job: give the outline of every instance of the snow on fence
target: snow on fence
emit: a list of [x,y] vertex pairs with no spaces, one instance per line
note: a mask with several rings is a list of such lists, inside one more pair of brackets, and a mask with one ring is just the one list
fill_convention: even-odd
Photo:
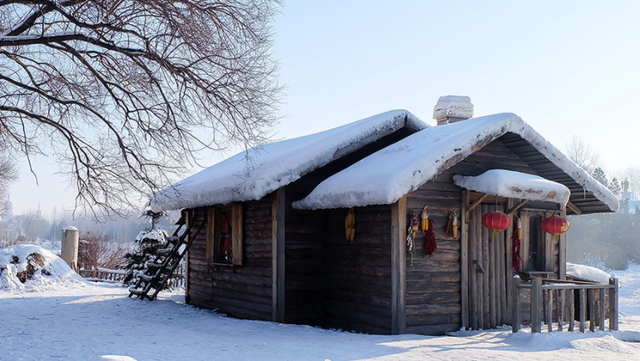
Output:
[[[102,268],[98,267],[97,269],[80,269],[78,272],[82,277],[90,281],[99,282],[110,282],[115,283],[122,282],[127,274],[130,273],[126,270],[115,270]],[[177,287],[185,287],[185,279],[184,275],[185,269],[184,264],[180,264],[173,273],[170,279],[170,286]]]
[[596,329],[605,330],[606,316],[609,315],[609,330],[618,331],[618,292],[619,284],[617,278],[610,278],[609,283],[599,283],[575,281],[549,280],[534,278],[531,282],[523,283],[519,277],[514,277],[514,289],[516,293],[512,327],[513,332],[519,331],[522,323],[522,312],[523,298],[530,294],[530,310],[531,332],[542,332],[542,324],[545,323],[549,332],[553,329],[554,320],[556,322],[558,331],[563,331],[564,322],[568,322],[567,331],[574,331],[574,322],[578,320],[580,332],[585,332],[588,320],[590,332]]

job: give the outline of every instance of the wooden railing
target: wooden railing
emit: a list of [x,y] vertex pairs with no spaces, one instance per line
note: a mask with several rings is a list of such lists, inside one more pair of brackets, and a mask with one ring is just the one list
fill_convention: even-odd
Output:
[[[557,330],[562,332],[565,322],[568,322],[568,331],[573,331],[577,320],[580,332],[584,332],[587,328],[587,321],[589,321],[589,330],[594,331],[597,327],[601,330],[605,330],[605,320],[608,312],[609,318],[609,330],[618,330],[618,292],[619,284],[617,278],[611,278],[608,284],[575,281],[555,280],[545,280],[535,277],[531,282],[523,283],[517,275],[514,279],[516,294],[512,325],[513,332],[519,331],[522,323],[522,302],[520,297],[524,290],[530,289],[531,312],[530,310],[531,332],[541,332],[543,320],[549,332],[553,329],[554,319],[557,324]],[[576,303],[578,308],[576,313]]]
[[[115,283],[122,282],[128,273],[128,270],[116,270],[101,268],[96,269],[80,269],[78,272],[79,275],[88,280],[98,282],[110,282]],[[174,287],[185,287],[184,264],[180,264],[173,273],[170,280],[170,285]]]

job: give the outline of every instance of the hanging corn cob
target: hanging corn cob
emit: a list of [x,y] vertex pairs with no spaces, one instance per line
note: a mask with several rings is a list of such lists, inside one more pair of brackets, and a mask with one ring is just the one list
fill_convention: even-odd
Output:
[[428,218],[430,214],[430,213],[427,212],[427,205],[425,205],[422,210],[421,215],[421,229],[426,232],[429,228],[429,222]]
[[355,212],[354,208],[351,208],[348,212],[345,222],[346,236],[347,241],[351,244],[354,240],[355,238]]
[[459,216],[457,211],[455,211],[449,215],[449,217],[447,225],[447,233],[450,237],[457,238],[458,229],[459,225],[459,221],[458,218]]
[[412,216],[409,222],[409,226],[407,232],[407,236],[406,240],[407,244],[407,249],[409,252],[410,260],[410,264],[412,264],[415,254],[415,247],[414,242],[416,234],[419,228],[418,217],[416,213],[412,211]]

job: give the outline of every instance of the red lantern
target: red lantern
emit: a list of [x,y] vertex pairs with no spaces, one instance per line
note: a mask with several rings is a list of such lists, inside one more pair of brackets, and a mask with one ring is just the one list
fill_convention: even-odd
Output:
[[569,230],[570,226],[570,222],[565,219],[556,216],[552,216],[543,220],[541,223],[541,226],[544,231],[551,234],[553,239],[558,239],[559,235],[564,233]]
[[499,232],[508,229],[511,224],[511,220],[510,217],[503,213],[499,212],[491,212],[485,214],[482,219],[483,225],[491,230],[491,236],[497,236]]

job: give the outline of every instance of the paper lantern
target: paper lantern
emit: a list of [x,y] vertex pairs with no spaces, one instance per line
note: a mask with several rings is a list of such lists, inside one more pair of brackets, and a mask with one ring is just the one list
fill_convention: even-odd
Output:
[[546,233],[550,233],[552,235],[552,239],[558,239],[560,234],[562,234],[569,230],[570,226],[570,222],[562,217],[553,216],[543,220],[541,223],[542,228]]
[[491,235],[495,237],[500,233],[498,232],[508,229],[511,224],[511,220],[509,216],[504,213],[500,212],[491,212],[485,214],[482,219],[483,225],[491,230]]

